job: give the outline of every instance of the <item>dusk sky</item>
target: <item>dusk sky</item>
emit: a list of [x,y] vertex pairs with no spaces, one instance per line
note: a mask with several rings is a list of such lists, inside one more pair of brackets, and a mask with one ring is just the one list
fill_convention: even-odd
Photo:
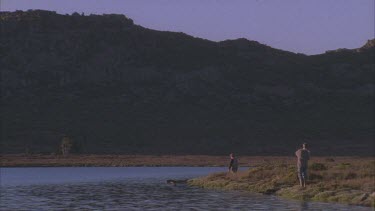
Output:
[[173,0],[0,0],[0,11],[9,11],[35,9],[51,10],[63,14],[76,12],[88,14],[98,14],[109,13],[124,14],[139,25],[156,30],[183,32],[193,36],[216,41],[229,39],[244,38],[257,41],[272,47],[299,53],[312,54],[323,53],[327,50],[342,48],[357,48],[363,45],[369,39],[374,39],[374,0],[183,0],[179,1]]

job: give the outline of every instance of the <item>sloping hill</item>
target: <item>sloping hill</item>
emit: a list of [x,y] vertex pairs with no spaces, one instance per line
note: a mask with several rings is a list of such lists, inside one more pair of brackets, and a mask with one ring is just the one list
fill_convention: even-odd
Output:
[[194,37],[181,33],[150,30],[134,24],[132,20],[122,15],[61,15],[54,12],[37,10],[24,12],[1,12],[1,48],[2,126],[2,153],[24,152],[26,148],[34,152],[52,152],[56,151],[63,135],[67,135],[82,143],[85,153],[206,154],[226,153],[230,151],[249,154],[290,154],[304,139],[310,142],[315,154],[361,154],[372,155],[374,132],[374,44],[374,39],[359,49],[331,51],[321,55],[309,56],[278,50],[254,41],[243,39],[214,42]]

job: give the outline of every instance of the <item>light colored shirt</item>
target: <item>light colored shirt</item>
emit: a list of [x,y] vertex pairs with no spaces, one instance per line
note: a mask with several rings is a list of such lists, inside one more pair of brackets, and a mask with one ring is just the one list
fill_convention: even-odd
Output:
[[297,157],[297,165],[299,168],[302,167],[307,167],[308,165],[308,161],[310,158],[310,151],[306,149],[300,149],[295,152],[295,153]]

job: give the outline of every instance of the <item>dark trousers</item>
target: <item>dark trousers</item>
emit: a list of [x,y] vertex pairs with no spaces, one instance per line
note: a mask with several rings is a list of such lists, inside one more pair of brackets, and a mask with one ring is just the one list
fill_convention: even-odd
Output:
[[298,177],[301,179],[306,180],[307,178],[307,167],[298,167]]

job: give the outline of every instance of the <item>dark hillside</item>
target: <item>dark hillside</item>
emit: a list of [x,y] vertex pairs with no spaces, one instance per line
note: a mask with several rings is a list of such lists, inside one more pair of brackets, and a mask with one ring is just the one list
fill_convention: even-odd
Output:
[[83,153],[216,154],[232,151],[244,154],[271,154],[284,155],[293,153],[294,149],[305,139],[309,141],[315,154],[358,155],[372,155],[374,151],[374,43],[374,39],[359,49],[330,51],[322,55],[308,56],[275,49],[257,42],[241,39],[216,42],[192,37],[183,33],[155,31],[136,25],[124,15],[61,15],[50,11],[0,12],[1,33],[0,54],[2,109],[2,127],[1,148],[3,153],[22,153],[26,151],[49,153],[56,151],[64,134],[83,144]]

